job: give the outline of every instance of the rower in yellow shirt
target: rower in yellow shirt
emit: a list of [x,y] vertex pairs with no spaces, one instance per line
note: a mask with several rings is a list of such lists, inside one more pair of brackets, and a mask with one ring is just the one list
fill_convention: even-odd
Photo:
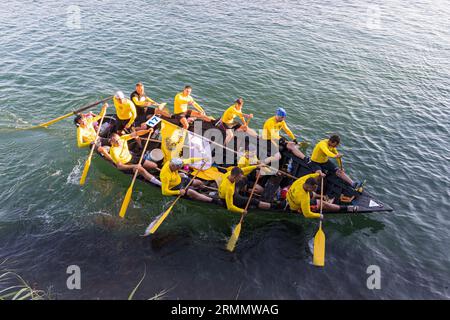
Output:
[[[236,184],[240,182],[244,177],[244,175],[249,173],[253,170],[259,166],[250,166],[242,168],[235,167],[229,172],[225,173],[220,184],[219,189],[219,197],[225,201],[227,209],[233,212],[241,213],[247,213],[244,209],[249,199],[248,197],[240,195],[238,190],[236,188]],[[270,203],[265,202],[252,198],[250,204],[250,206],[256,207],[267,210],[272,207]]]
[[146,170],[157,169],[157,164],[149,160],[143,159],[142,163],[139,163],[140,155],[135,154],[131,153],[128,147],[128,141],[142,135],[149,134],[149,137],[153,131],[153,129],[148,130],[135,131],[130,134],[120,136],[116,133],[112,133],[110,140],[111,146],[109,152],[109,154],[113,162],[119,170],[124,171],[133,171],[138,170],[138,173],[142,175],[145,179],[156,185],[160,186],[162,183]]
[[[194,100],[190,95],[192,91],[192,86],[186,85],[183,91],[177,94],[174,99],[174,113],[173,118],[179,119],[184,129],[188,129],[189,125],[187,118],[193,117],[198,118],[204,121],[211,122],[212,118],[207,116],[205,112],[201,106],[197,103]],[[188,109],[189,106],[193,107],[197,110]]]
[[[166,196],[172,196],[176,195],[187,196],[200,201],[207,202],[214,202],[213,198],[204,195],[190,188],[185,189],[190,180],[187,176],[180,176],[179,171],[183,166],[183,165],[199,161],[202,158],[194,158],[186,159],[176,158],[172,158],[171,160],[166,162],[163,166],[160,173],[161,186],[162,194]],[[199,180],[195,179],[194,180],[191,185],[193,187],[199,187],[204,184]]]
[[359,181],[354,181],[346,174],[342,168],[338,168],[329,158],[334,158],[339,159],[343,156],[337,151],[336,147],[340,144],[340,137],[337,135],[333,135],[328,139],[324,139],[317,143],[312,152],[310,166],[315,170],[320,170],[327,174],[336,174],[340,178],[349,184],[357,190],[363,184]]
[[[226,137],[224,143],[225,146],[233,139],[234,135],[234,130],[239,131],[246,132],[253,137],[257,137],[257,133],[252,129],[249,128],[245,119],[249,119],[253,118],[253,114],[243,114],[242,110],[244,102],[242,98],[238,98],[233,105],[226,109],[221,118],[215,125],[222,129],[226,131]],[[241,123],[234,121],[237,116],[241,121]]]
[[[308,160],[305,156],[297,147],[297,141],[295,136],[292,132],[288,127],[285,121],[287,116],[287,112],[282,108],[278,108],[275,115],[267,120],[265,122],[263,127],[262,138],[267,141],[267,155],[271,161],[279,161],[281,158],[281,152],[285,148],[292,152],[296,156],[301,159]],[[280,130],[283,130],[293,141],[288,141],[279,134]]]
[[[309,174],[299,178],[291,185],[287,194],[286,199],[287,203],[292,211],[295,211],[303,214],[305,218],[318,218],[323,219],[323,215],[314,211],[318,211],[320,207],[320,194],[316,193],[318,187],[318,183],[317,179],[320,177],[324,178],[326,176],[319,170],[315,173]],[[349,212],[357,212],[358,208],[357,206],[353,206],[339,205],[323,200],[323,211],[336,212],[345,210]]]
[[[87,147],[95,142],[96,134],[96,127],[94,126],[102,118],[106,112],[108,106],[105,102],[99,115],[87,114],[88,115],[79,114],[75,117],[74,122],[77,127],[77,144],[79,148]],[[108,148],[110,145],[109,139],[99,136],[96,143],[95,147],[97,151],[101,153],[106,159],[112,161],[109,155]]]
[[133,103],[136,107],[137,115],[135,122],[137,129],[146,129],[147,127],[144,123],[154,115],[162,115],[170,117],[170,114],[166,111],[162,109],[165,104],[159,104],[146,95],[144,85],[141,81],[136,84],[135,91],[131,92],[130,98]]
[[120,132],[124,129],[130,129],[133,125],[136,119],[137,115],[136,107],[131,100],[125,98],[123,91],[117,91],[113,99],[114,104],[116,111],[116,132]]

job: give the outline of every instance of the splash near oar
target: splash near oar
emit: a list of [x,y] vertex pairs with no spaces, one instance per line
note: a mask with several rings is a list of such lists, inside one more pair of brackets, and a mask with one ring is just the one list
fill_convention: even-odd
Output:
[[92,107],[112,99],[113,96],[110,96],[106,98],[95,102],[80,108],[76,110],[59,117],[44,123],[39,124],[39,125],[28,128],[25,129],[27,129],[46,128],[51,125],[64,119],[81,112],[86,110]]
[[[314,238],[313,264],[316,266],[323,267],[325,262],[325,244],[326,238],[324,233],[322,229],[322,221],[321,219],[319,226],[319,228]],[[320,213],[322,216],[323,200],[323,177],[321,177],[321,188],[320,209]]]
[[[245,215],[245,213],[242,213],[241,217],[239,222],[233,230],[232,234],[227,244],[226,249],[231,252],[233,251],[239,238],[242,226],[243,219]],[[261,174],[259,171],[254,184],[250,195],[244,210],[245,211],[243,212],[247,212],[249,205],[250,204],[255,190]]]
[[91,160],[94,152],[96,143],[98,139],[100,130],[106,113],[106,109],[108,106],[106,103],[104,107],[105,109],[105,111],[104,111],[100,121],[96,132],[96,136],[91,147],[91,149],[88,157],[85,163],[82,174],[80,178],[80,185],[84,185],[86,180],[87,175],[91,164]]

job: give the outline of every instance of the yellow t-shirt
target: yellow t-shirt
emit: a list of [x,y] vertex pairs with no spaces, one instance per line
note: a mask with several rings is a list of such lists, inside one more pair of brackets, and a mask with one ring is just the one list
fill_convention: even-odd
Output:
[[114,96],[113,100],[116,111],[117,117],[121,120],[125,120],[129,119],[128,126],[131,126],[134,122],[136,118],[137,114],[136,112],[136,108],[132,101],[126,98],[124,103],[120,103]]
[[292,132],[287,126],[286,122],[284,120],[279,122],[276,121],[276,117],[274,116],[270,118],[264,123],[262,137],[266,140],[276,140],[280,139],[279,131],[281,130],[281,129],[285,131],[288,136],[292,139],[295,139],[295,135]]
[[101,119],[106,112],[106,109],[103,109],[100,113],[100,114],[94,117],[88,118],[86,118],[87,125],[84,128],[80,126],[77,127],[77,144],[79,148],[88,146],[95,140],[96,136],[96,131],[93,126],[93,123],[96,122]]
[[311,157],[311,161],[313,161],[319,163],[325,163],[328,161],[329,157],[335,158],[337,154],[337,149],[333,147],[333,148],[328,145],[328,143],[329,139],[325,139],[318,142],[313,150]]
[[186,96],[185,97],[181,91],[180,93],[179,93],[175,96],[174,103],[174,114],[178,114],[187,112],[188,108],[188,103],[194,101],[192,97],[190,95]]
[[[181,177],[178,172],[178,170],[174,171],[170,170],[170,161],[167,161],[163,166],[160,172],[160,177],[162,194],[168,196],[177,195],[181,194],[179,190],[170,190],[175,187],[181,183]],[[202,158],[190,158],[188,159],[183,159],[183,164],[187,164],[196,162],[202,160]]]
[[242,123],[245,123],[245,120],[242,111],[236,109],[236,104],[234,104],[228,108],[223,114],[221,119],[223,123],[228,124],[233,124],[235,117],[237,116],[241,119]]
[[128,148],[128,144],[127,141],[133,138],[130,134],[126,134],[128,135],[122,135],[119,140],[119,146],[111,146],[109,152],[112,159],[115,164],[119,163],[126,164],[131,161],[132,157],[132,156]]
[[310,193],[304,190],[303,186],[306,180],[310,178],[315,178],[319,176],[316,172],[302,177],[296,180],[290,187],[286,197],[289,204],[291,210],[295,210],[296,211],[300,210],[306,218],[320,218],[320,214],[312,212],[310,208]]
[[[238,207],[234,205],[233,200],[233,198],[235,190],[235,185],[234,181],[233,183],[227,178],[231,175],[231,170],[223,175],[223,177],[219,187],[219,196],[221,199],[225,199],[227,207],[227,209],[233,212],[242,213],[244,212],[244,209]],[[249,167],[241,168],[245,175],[249,174],[251,171],[257,168],[257,166],[247,166]]]

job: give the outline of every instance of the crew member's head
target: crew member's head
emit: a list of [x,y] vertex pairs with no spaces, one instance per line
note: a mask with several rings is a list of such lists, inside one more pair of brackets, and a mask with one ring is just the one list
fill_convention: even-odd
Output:
[[306,180],[303,187],[304,187],[304,190],[308,192],[312,192],[316,191],[318,187],[318,183],[316,179],[311,177]]
[[123,102],[125,98],[124,93],[121,91],[117,91],[115,94],[115,98],[121,103],[123,103]]
[[287,111],[286,113],[285,109],[280,107],[276,111],[275,117],[277,122],[281,122],[281,121],[285,120],[285,119],[287,115]]
[[138,82],[136,85],[136,91],[140,96],[144,95],[145,91],[144,90],[144,86],[142,82]]
[[244,175],[242,169],[238,167],[234,167],[231,171],[230,176],[229,175],[230,181],[231,181],[236,183],[243,179]]
[[120,137],[119,134],[115,133],[114,133],[111,135],[110,142],[112,146],[116,147],[120,146],[119,139],[120,141]]
[[331,147],[337,147],[340,143],[340,139],[339,135],[331,135],[328,141],[328,145]]
[[243,97],[242,99],[241,97],[239,98],[235,101],[235,103],[238,108],[242,108],[244,103]]
[[180,158],[173,158],[170,160],[169,167],[171,171],[176,171],[182,168],[183,164],[183,160]]
[[186,85],[184,88],[183,93],[185,96],[189,96],[190,95],[192,91],[192,87],[190,85]]
[[84,116],[80,114],[79,114],[75,117],[74,122],[74,124],[77,126],[83,127],[83,128],[87,126],[87,122]]

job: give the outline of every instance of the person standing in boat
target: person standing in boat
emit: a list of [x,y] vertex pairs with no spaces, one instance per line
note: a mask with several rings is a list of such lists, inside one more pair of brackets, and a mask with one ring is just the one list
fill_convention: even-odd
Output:
[[116,132],[120,132],[124,129],[129,130],[133,126],[137,116],[136,108],[133,102],[125,97],[123,91],[117,91],[113,99],[114,104],[116,111]]
[[[219,186],[219,197],[225,201],[226,206],[229,211],[240,213],[242,214],[247,212],[244,209],[249,199],[247,196],[240,195],[236,187],[242,179],[244,179],[245,175],[256,169],[260,165],[256,166],[257,165],[241,168],[235,167],[230,171],[224,174],[222,181]],[[255,207],[266,210],[273,209],[277,207],[266,202],[260,201],[254,198],[252,198],[249,206]]]
[[[325,175],[322,171],[319,170],[315,173],[306,175],[296,180],[290,187],[287,193],[285,208],[288,205],[290,209],[303,214],[305,218],[318,218],[323,219],[323,215],[314,211],[318,211],[320,207],[320,194],[316,194],[318,183],[317,179],[320,177],[324,179]],[[323,210],[330,212],[346,211],[351,212],[357,212],[358,207],[356,206],[337,205],[323,200]]]
[[357,181],[353,181],[344,171],[342,168],[338,168],[329,158],[334,158],[339,159],[343,156],[337,151],[336,147],[340,144],[340,137],[337,135],[331,135],[329,139],[324,139],[317,143],[312,152],[310,164],[313,168],[313,170],[320,170],[327,174],[335,174],[344,181],[356,189],[361,187],[361,182]]
[[[225,131],[226,135],[224,145],[226,145],[233,139],[234,135],[234,130],[239,131],[246,132],[253,137],[257,137],[257,133],[253,130],[249,128],[247,124],[245,118],[249,119],[253,118],[253,114],[243,114],[242,110],[244,102],[242,98],[238,98],[233,105],[226,109],[221,118],[215,125],[219,127]],[[235,117],[239,117],[242,123],[235,122]]]
[[[162,194],[166,196],[175,196],[179,195],[183,196],[187,195],[187,196],[199,201],[208,202],[212,202],[215,200],[212,198],[204,195],[190,188],[186,188],[190,180],[187,176],[181,176],[179,171],[184,165],[202,160],[202,158],[194,158],[186,159],[176,158],[172,158],[171,160],[166,162],[163,166],[160,173],[161,187]],[[199,180],[195,179],[192,183],[192,187],[200,187],[203,183]]]
[[139,161],[140,157],[136,154],[132,154],[129,150],[128,145],[128,141],[142,135],[149,134],[149,135],[153,132],[153,128],[148,130],[135,131],[130,134],[120,136],[116,133],[113,133],[110,139],[111,146],[109,152],[110,157],[118,169],[122,171],[127,171],[131,170],[133,171],[138,170],[138,173],[144,177],[145,179],[154,184],[160,186],[161,182],[148,172],[147,170],[156,169],[158,164],[148,160],[144,160],[141,164]]
[[[296,156],[301,159],[308,160],[305,156],[297,147],[297,141],[295,136],[291,130],[288,127],[285,121],[288,113],[281,107],[276,110],[276,114],[265,122],[263,127],[262,136],[263,140],[267,141],[267,155],[271,161],[278,161],[281,159],[281,155],[280,151],[286,148],[290,151]],[[279,134],[280,130],[283,130],[293,141],[288,141]],[[272,156],[272,150],[276,150],[276,151]]]
[[[137,129],[146,129],[145,122],[152,116],[156,114],[157,115],[161,114],[167,116],[171,115],[159,108],[163,105],[159,104],[153,100],[145,94],[144,86],[142,82],[138,82],[136,85],[135,90],[131,93],[130,98],[133,103],[136,107],[137,115],[135,122]],[[152,108],[152,106],[156,107],[158,108]]]
[[[194,100],[191,96],[192,88],[189,84],[184,87],[184,90],[176,95],[174,101],[174,113],[173,117],[179,120],[182,125],[184,129],[188,130],[189,124],[187,118],[194,117],[209,122],[213,120],[209,117],[206,114],[202,107],[197,103]],[[197,110],[188,109],[189,106],[193,107]]]

